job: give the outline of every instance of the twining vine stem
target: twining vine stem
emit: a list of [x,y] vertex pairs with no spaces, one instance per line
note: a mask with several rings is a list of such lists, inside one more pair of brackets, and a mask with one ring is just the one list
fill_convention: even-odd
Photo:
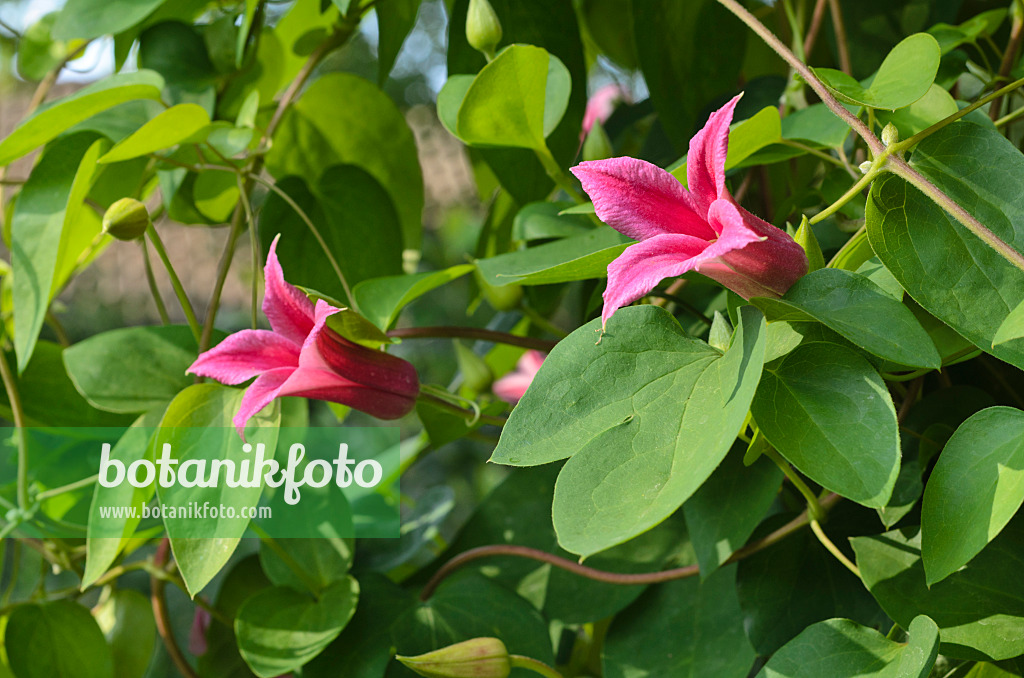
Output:
[[[153,572],[150,577],[151,585],[151,601],[158,632],[172,661],[180,673],[186,678],[199,678],[188,662],[174,636],[173,630],[165,596],[166,580]],[[162,569],[168,561],[170,553],[169,539],[165,536],[161,541],[154,557],[154,566],[158,569]]]
[[[843,107],[811,69],[805,64],[753,15],[736,0],[716,0],[733,13],[760,37],[802,77],[828,107],[864,140],[874,160],[866,175],[868,182],[884,171],[890,171],[915,186],[1013,265],[1024,272],[1024,257],[994,233],[900,157],[899,152],[975,109],[969,107],[945,119],[905,141],[887,147],[864,122]],[[1018,81],[973,104],[975,108],[1020,86],[1023,81]]]
[[[420,600],[428,601],[442,581],[464,565],[478,559],[496,556],[510,556],[530,559],[546,563],[580,576],[597,581],[619,585],[644,585],[660,583],[694,576],[700,573],[698,564],[656,572],[627,574],[598,570],[538,549],[523,546],[499,544],[479,547],[462,552],[444,564],[425,585],[420,594]],[[764,537],[734,552],[722,565],[744,559],[784,539],[810,523],[812,518],[806,510],[790,522]],[[819,501],[819,505],[826,511],[843,498],[833,492]]]

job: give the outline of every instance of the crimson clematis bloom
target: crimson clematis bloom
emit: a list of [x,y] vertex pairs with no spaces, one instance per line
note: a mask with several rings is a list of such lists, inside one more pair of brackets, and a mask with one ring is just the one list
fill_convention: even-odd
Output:
[[286,282],[276,252],[276,237],[269,251],[265,268],[265,293],[262,308],[273,330],[244,330],[231,335],[215,347],[199,356],[187,371],[233,385],[257,377],[246,391],[233,422],[241,435],[248,420],[277,397],[296,396],[342,403],[381,419],[397,419],[413,409],[419,390],[418,378],[414,367],[405,360],[348,341],[326,326],[327,318],[341,310],[320,299],[314,304],[299,289]]
[[691,139],[687,159],[688,190],[668,172],[646,161],[625,157],[582,163],[572,169],[593,201],[598,217],[605,223],[639,242],[627,248],[608,268],[608,285],[604,294],[603,325],[621,307],[632,303],[652,290],[663,279],[694,270],[724,285],[746,299],[755,296],[779,297],[786,292],[793,283],[808,271],[805,252],[789,235],[740,207],[724,185],[729,126],[738,97],[711,115],[705,127]]
[[535,350],[528,350],[518,361],[515,370],[495,382],[492,387],[492,391],[500,399],[514,405],[522,398],[539,370],[546,357],[543,353]]

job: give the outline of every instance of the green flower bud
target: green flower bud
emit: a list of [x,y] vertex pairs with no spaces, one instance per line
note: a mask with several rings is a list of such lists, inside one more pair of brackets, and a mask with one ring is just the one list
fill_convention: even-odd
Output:
[[863,162],[859,165],[859,169],[862,174],[867,174],[873,166],[873,162],[869,160]]
[[126,241],[134,240],[142,236],[151,223],[150,216],[145,206],[137,200],[130,198],[124,198],[117,201],[110,206],[104,215],[102,224],[103,232],[119,240]]
[[498,44],[502,37],[502,29],[498,17],[488,0],[470,0],[466,21],[466,36],[469,43],[473,48],[483,53],[489,60],[493,58]]
[[416,673],[427,678],[507,678],[511,671],[511,664],[506,646],[499,639],[486,637],[472,639],[431,652],[413,657],[396,656],[397,660]]
[[896,143],[899,139],[898,131],[896,127],[890,122],[883,128],[881,136],[882,140],[886,147],[888,147]]

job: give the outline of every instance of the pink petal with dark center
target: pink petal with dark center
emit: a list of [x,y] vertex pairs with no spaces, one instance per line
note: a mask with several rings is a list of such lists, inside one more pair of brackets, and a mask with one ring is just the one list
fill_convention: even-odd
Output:
[[707,123],[690,141],[687,159],[687,185],[699,213],[706,213],[714,201],[726,196],[724,167],[727,154],[729,127],[733,116],[734,109],[741,96],[737,96],[719,110],[711,114]]
[[698,262],[697,257],[709,246],[705,240],[685,235],[659,235],[628,247],[623,253],[608,266],[608,283],[604,296],[604,305],[601,322],[605,324],[617,309],[633,302],[650,292],[663,278],[674,277],[693,269]]
[[265,277],[265,291],[262,308],[274,331],[301,345],[306,337],[312,329],[314,322],[314,308],[312,303],[303,292],[284,280],[283,271],[276,255],[276,247],[280,234],[274,239],[267,256],[267,262],[264,269]]
[[216,346],[200,355],[187,371],[200,376],[213,378],[225,384],[238,384],[272,369],[281,368],[294,368],[298,366],[300,350],[299,344],[267,330],[244,330],[229,336]]
[[718,236],[699,213],[691,196],[678,180],[666,171],[648,162],[628,157],[622,157],[605,160],[584,162],[571,169],[593,201],[597,215],[605,223],[631,238],[642,241],[659,235],[677,234],[709,239]]

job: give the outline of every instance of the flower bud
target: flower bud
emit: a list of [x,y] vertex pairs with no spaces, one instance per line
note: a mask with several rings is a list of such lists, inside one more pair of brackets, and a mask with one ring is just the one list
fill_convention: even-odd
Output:
[[473,48],[483,53],[489,60],[493,58],[498,44],[502,37],[502,29],[498,17],[488,0],[470,0],[466,20],[466,36],[469,43]]
[[103,232],[119,240],[126,241],[135,240],[143,235],[151,223],[150,216],[145,206],[137,200],[130,198],[124,198],[115,202],[109,207],[104,215],[102,223]]
[[508,652],[502,641],[496,638],[483,637],[469,640],[414,657],[396,656],[397,660],[416,673],[427,678],[507,678],[512,670]]
[[863,162],[859,165],[859,169],[862,174],[867,174],[871,169],[873,165],[873,161],[868,160]]
[[899,137],[897,128],[890,122],[882,129],[881,138],[885,146],[888,147],[894,144],[898,141]]

